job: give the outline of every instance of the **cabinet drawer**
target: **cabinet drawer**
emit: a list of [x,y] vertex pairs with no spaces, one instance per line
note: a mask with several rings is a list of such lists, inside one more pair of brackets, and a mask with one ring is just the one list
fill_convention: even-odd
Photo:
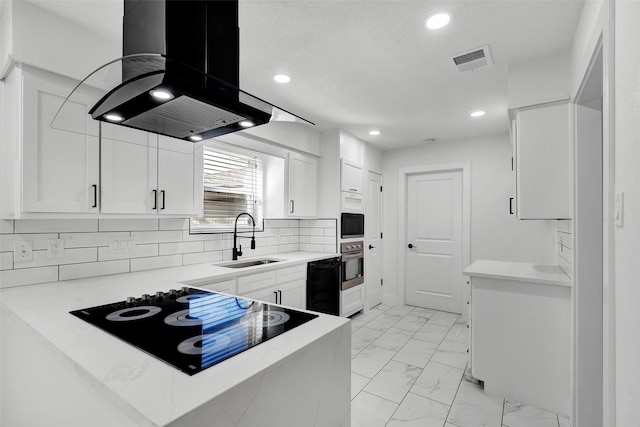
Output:
[[360,285],[341,292],[341,316],[349,316],[364,308],[364,285]]
[[364,213],[364,203],[363,196],[360,194],[350,192],[342,191],[341,194],[341,212],[358,213]]
[[306,264],[296,266],[282,269],[276,271],[277,283],[279,284],[297,280],[306,280]]
[[251,292],[271,286],[275,286],[276,282],[276,270],[267,272],[244,276],[238,278],[238,294],[242,295]]

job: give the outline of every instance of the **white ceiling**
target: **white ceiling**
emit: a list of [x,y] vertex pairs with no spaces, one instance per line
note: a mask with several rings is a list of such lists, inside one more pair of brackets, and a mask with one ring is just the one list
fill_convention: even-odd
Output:
[[[570,49],[582,6],[582,0],[473,0],[469,1],[341,0],[240,0],[241,68],[240,80],[242,89],[316,123],[318,131],[341,128],[382,149],[390,149],[424,143],[424,139],[452,140],[507,132],[507,72],[509,64],[540,58]],[[118,40],[120,36],[122,6],[119,0],[88,0],[76,1],[31,0],[41,6],[66,16]],[[449,63],[449,57],[486,44],[490,45],[494,65],[458,74]],[[425,18],[438,9],[452,11],[455,18],[448,27],[438,31],[428,31],[424,25]],[[277,73],[289,74],[293,80],[285,85],[275,83],[272,78]],[[468,113],[478,109],[486,110],[486,117],[471,119]],[[369,136],[368,131],[375,128],[382,132],[378,137]]]

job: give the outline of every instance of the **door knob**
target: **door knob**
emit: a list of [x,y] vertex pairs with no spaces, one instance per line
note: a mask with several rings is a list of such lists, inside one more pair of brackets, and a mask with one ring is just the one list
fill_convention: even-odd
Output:
[[369,249],[374,249],[375,247],[371,245],[369,245]]
[[408,248],[410,249],[414,247],[413,246],[410,242],[410,244],[408,244]]

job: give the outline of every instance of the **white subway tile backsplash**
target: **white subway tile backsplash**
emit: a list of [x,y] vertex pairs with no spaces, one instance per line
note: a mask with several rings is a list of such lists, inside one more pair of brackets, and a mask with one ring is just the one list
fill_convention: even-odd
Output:
[[318,244],[300,244],[300,250],[306,252],[324,252],[324,245]]
[[205,242],[204,250],[206,251],[227,250],[231,250],[233,246],[233,243],[231,239],[227,239],[223,240],[219,240],[205,241],[204,244]]
[[130,260],[131,268],[131,272],[138,271],[156,269],[171,267],[182,266],[182,255],[178,254],[179,255],[170,255],[154,257],[144,258],[138,258]]
[[331,227],[329,228],[324,228],[325,234],[325,236],[334,236],[334,238],[337,234],[337,232],[336,227]]
[[32,243],[33,250],[47,250],[47,239],[57,239],[59,234],[9,234],[7,235],[3,235],[0,239],[0,252],[12,252],[14,248],[14,242],[25,241],[31,241]]
[[310,240],[309,243],[314,244],[318,244],[329,245],[334,244],[334,246],[336,241],[335,237],[325,236],[310,236]]
[[163,243],[159,244],[159,256],[167,255],[187,253],[202,252],[204,251],[204,242],[200,241],[198,242],[189,242],[167,243]]
[[310,221],[310,227],[317,228],[333,228],[335,229],[337,221],[333,219],[317,219],[319,220],[314,220]]
[[0,288],[5,288],[17,286],[36,284],[52,282],[58,281],[58,266],[46,267],[32,268],[20,270],[10,270],[0,271]]
[[299,245],[297,244],[290,244],[288,245],[279,245],[279,253],[296,252],[300,250]]
[[132,232],[131,235],[133,237],[136,244],[157,243],[163,243],[178,242],[182,241],[182,231],[142,231],[140,232]]
[[300,231],[300,235],[319,236],[324,236],[325,234],[324,228],[301,228]]
[[324,245],[323,253],[338,253],[338,250],[336,244],[332,245]]
[[215,262],[222,261],[222,251],[212,251],[214,252],[209,252],[189,253],[183,254],[183,265],[188,265],[202,263],[211,263]]
[[103,232],[106,231],[153,231],[159,229],[159,219],[101,219],[99,222],[99,231]]
[[217,240],[221,240],[225,238],[226,233],[210,233],[190,234],[188,230],[182,230],[182,241],[202,241]]
[[[116,239],[130,236],[130,232],[103,232],[101,233],[61,233],[59,238],[64,240],[64,247],[67,248],[93,247],[100,246],[109,246],[111,239]],[[46,250],[46,241],[44,247]]]
[[9,234],[14,232],[14,220],[7,220],[3,219],[1,220],[0,221],[0,234]]
[[[233,242],[231,233],[189,235],[189,219],[162,218],[158,219],[49,220],[0,220],[0,278],[2,287],[16,286],[87,277],[200,263],[212,263],[231,259]],[[276,219],[264,221],[265,230],[256,233],[256,250],[249,249],[250,240],[242,238],[237,241],[243,246],[244,258],[256,256],[273,256],[277,254],[302,250],[317,252],[335,252],[336,220],[302,220]],[[13,242],[28,240],[33,241],[33,260],[29,262],[13,262]],[[109,254],[110,239],[130,236],[134,239],[134,247],[131,253]],[[47,258],[47,239],[64,239],[64,258]]]
[[23,219],[15,221],[14,233],[50,233],[73,232],[98,232],[98,220],[88,219]]
[[147,257],[158,256],[159,254],[158,244],[135,244],[132,252],[126,253],[110,253],[109,247],[98,247],[98,261],[117,260],[123,259]]
[[48,258],[46,250],[39,251],[33,250],[33,261],[23,262],[14,262],[14,269],[20,269],[37,267],[70,264],[89,262],[93,262],[97,261],[97,248],[83,248],[65,249],[63,258]]
[[189,230],[189,219],[182,219],[169,218],[165,219],[159,219],[159,230]]
[[13,269],[13,253],[11,252],[1,252],[0,255],[0,270],[8,270]]
[[122,259],[124,260],[119,260],[100,262],[95,262],[78,264],[62,265],[61,264],[59,274],[60,280],[68,280],[89,277],[99,276],[129,272],[129,259]]

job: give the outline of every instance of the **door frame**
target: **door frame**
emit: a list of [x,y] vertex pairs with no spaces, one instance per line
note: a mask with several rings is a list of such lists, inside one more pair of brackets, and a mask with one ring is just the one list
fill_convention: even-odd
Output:
[[[398,243],[397,247],[399,256],[398,261],[399,268],[397,273],[399,300],[406,305],[406,259],[407,207],[408,196],[407,191],[408,183],[408,177],[413,175],[432,174],[446,172],[462,171],[462,243],[462,250],[461,261],[463,270],[470,264],[471,198],[471,162],[458,162],[454,163],[441,163],[399,168],[399,197],[398,234]],[[465,304],[463,303],[469,294],[468,287],[462,286],[465,282],[462,278],[461,288],[462,292],[460,312],[464,315],[469,315],[464,311]]]

